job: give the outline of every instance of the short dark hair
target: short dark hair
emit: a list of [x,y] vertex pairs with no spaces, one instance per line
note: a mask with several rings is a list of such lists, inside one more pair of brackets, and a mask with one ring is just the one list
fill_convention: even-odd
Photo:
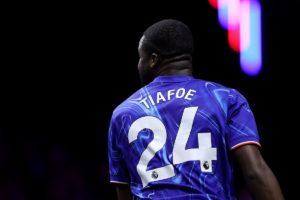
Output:
[[193,37],[191,32],[188,26],[181,22],[177,20],[171,19],[166,19],[153,24],[145,30],[144,34],[145,38],[143,42],[143,49],[148,53],[158,53],[160,56],[170,58],[178,55],[187,54],[192,55],[194,47],[193,46]]

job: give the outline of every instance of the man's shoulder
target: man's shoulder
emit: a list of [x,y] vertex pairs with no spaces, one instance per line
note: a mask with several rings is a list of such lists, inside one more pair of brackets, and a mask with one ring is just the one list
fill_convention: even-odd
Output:
[[141,88],[135,92],[130,96],[122,102],[114,109],[113,113],[113,117],[116,118],[120,116],[124,116],[126,114],[135,114],[140,112],[143,110],[138,102],[140,101],[142,97],[141,93],[142,93],[143,88]]
[[198,78],[194,78],[193,81],[195,83],[201,85],[208,90],[212,91],[216,91],[221,90],[230,92],[231,90],[235,90],[234,89],[230,87],[217,82],[212,81]]

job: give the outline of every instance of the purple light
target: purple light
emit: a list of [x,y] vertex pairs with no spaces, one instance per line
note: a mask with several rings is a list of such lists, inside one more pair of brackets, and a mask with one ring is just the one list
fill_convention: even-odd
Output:
[[218,0],[218,16],[219,22],[223,28],[227,30],[228,28],[228,1],[230,0]]
[[[241,47],[240,62],[242,70],[248,75],[252,76],[256,75],[260,72],[262,65],[262,57],[261,34],[261,6],[257,0],[250,0],[252,1],[247,0],[241,2],[241,13],[243,13],[241,19]],[[243,9],[247,9],[247,2],[249,6],[249,14],[247,17]]]

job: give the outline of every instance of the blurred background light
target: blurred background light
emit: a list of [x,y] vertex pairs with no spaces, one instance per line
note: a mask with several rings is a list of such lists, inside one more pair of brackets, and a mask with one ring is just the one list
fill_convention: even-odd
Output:
[[261,70],[262,66],[262,44],[261,37],[262,33],[261,28],[261,6],[259,0],[209,0],[210,5],[216,9],[216,5],[218,9],[218,19],[221,27],[228,31],[227,33],[227,37],[230,48],[234,51],[240,53],[240,64],[242,71],[246,74],[251,76],[258,75]]
[[228,28],[228,1],[230,0],[218,0],[218,18],[219,22],[223,29],[224,28],[226,31]]
[[[241,26],[241,33],[245,33],[245,35],[241,34],[241,46],[243,47],[240,56],[240,62],[242,70],[248,75],[255,76],[253,75],[258,75],[261,70],[262,66],[262,57],[261,26],[261,7],[258,1],[256,0],[251,0],[250,2],[249,23],[249,27],[245,26]],[[246,32],[249,32],[249,40],[247,37]],[[249,41],[249,45],[247,45],[248,39]],[[244,27],[247,30],[243,30]],[[243,20],[242,23],[243,25]]]
[[218,5],[218,0],[208,0],[210,4],[213,8],[217,9]]

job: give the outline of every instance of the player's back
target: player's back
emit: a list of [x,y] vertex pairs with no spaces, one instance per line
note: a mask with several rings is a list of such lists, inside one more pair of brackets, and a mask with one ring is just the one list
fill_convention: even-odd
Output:
[[204,81],[188,76],[160,76],[148,85],[138,91],[115,109],[110,128],[110,144],[114,154],[110,154],[111,178],[112,182],[128,182],[136,199],[236,199],[233,188],[232,166],[228,154],[229,149],[241,141],[229,138],[227,117],[230,104],[230,98],[234,90],[222,86],[214,83]]

